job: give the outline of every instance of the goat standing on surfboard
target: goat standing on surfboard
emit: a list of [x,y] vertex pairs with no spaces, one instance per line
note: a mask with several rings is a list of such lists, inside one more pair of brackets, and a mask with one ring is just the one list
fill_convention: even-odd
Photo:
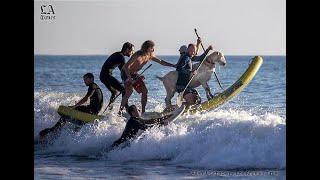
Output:
[[[172,71],[168,72],[165,76],[161,77],[157,76],[158,79],[162,81],[166,91],[166,96],[165,101],[166,105],[166,109],[172,108],[171,100],[175,93],[176,92],[182,92],[185,88],[189,81],[191,77],[192,73],[196,74],[185,91],[186,93],[195,91],[194,87],[195,88],[201,85],[205,89],[207,98],[209,101],[213,96],[211,92],[209,87],[208,82],[211,78],[211,76],[215,70],[215,64],[217,63],[220,65],[225,66],[227,62],[222,52],[216,51],[212,53],[206,57],[207,53],[212,50],[212,46],[209,46],[205,52],[200,56],[195,56],[196,52],[195,47],[198,47],[193,44],[189,44],[189,46],[186,53],[181,56],[178,62],[178,66],[176,71]],[[191,61],[195,61],[195,57],[197,57],[196,61],[201,61],[193,65]],[[200,65],[202,60],[203,62],[201,67],[198,70],[198,72],[194,72]],[[198,38],[197,45],[202,41]],[[180,65],[183,68],[179,68]]]

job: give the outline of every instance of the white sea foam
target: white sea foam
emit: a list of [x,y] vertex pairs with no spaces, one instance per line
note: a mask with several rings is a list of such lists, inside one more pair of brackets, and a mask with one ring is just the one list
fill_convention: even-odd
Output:
[[[273,112],[260,113],[255,113],[248,110],[226,109],[223,108],[202,114],[190,115],[179,117],[175,122],[163,127],[149,129],[136,139],[132,141],[130,146],[122,149],[114,150],[106,154],[103,158],[114,161],[148,160],[157,159],[170,159],[170,163],[184,166],[221,169],[246,168],[285,168],[286,160],[286,124],[284,118]],[[120,137],[125,125],[125,119],[112,114],[107,116],[101,121],[85,125],[77,132],[72,132],[69,128],[64,128],[61,133],[52,144],[46,148],[39,150],[45,153],[64,153],[62,154],[93,156],[100,154],[104,148],[109,146]],[[35,92],[35,136],[44,128],[51,126],[60,118],[56,111],[57,107],[61,104],[68,105],[81,98],[80,95],[49,92]],[[155,111],[159,111],[162,107],[156,99],[149,100]],[[118,104],[114,106],[117,110]]]

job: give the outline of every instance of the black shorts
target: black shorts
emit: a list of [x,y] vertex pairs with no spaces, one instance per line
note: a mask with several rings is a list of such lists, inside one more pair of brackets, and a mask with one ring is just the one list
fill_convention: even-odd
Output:
[[105,85],[112,94],[116,94],[118,92],[116,91],[123,92],[125,91],[124,87],[117,79],[110,75],[102,75],[104,76],[100,76],[100,78],[101,82]]
[[123,71],[121,71],[121,78],[124,83],[127,79],[128,78],[125,72]]

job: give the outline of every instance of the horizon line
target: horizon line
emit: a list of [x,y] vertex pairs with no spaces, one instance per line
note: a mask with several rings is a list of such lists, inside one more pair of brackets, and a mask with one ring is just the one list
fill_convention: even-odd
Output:
[[[109,56],[112,54],[35,54],[34,52],[34,56],[40,56],[38,55],[43,56]],[[252,54],[223,54],[226,56],[254,56],[252,55],[257,56],[286,56],[286,54],[282,55],[284,54],[260,54],[256,55]],[[177,54],[158,54],[155,56],[179,56],[178,52]]]

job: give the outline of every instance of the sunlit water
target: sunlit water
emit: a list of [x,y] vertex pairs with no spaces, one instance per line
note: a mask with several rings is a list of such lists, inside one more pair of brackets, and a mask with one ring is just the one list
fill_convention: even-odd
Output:
[[[121,134],[125,125],[124,119],[115,115],[119,106],[120,98],[116,102],[114,111],[109,114],[101,121],[85,125],[79,132],[73,132],[68,128],[69,124],[62,130],[61,134],[46,147],[35,145],[35,178],[68,179],[106,178],[111,177],[147,179],[202,178],[214,178],[221,179],[228,178],[241,179],[245,178],[254,179],[284,179],[286,164],[286,74],[286,60],[284,56],[263,57],[264,62],[257,74],[249,85],[236,97],[222,106],[212,111],[204,113],[179,117],[175,122],[160,128],[153,128],[146,131],[126,148],[105,153],[104,148],[110,146]],[[55,112],[59,105],[72,105],[86,94],[87,87],[83,84],[82,75],[91,71],[96,77],[95,82],[102,88],[106,105],[110,96],[106,88],[99,80],[100,69],[107,56],[35,56],[34,130],[35,139],[41,130],[55,124],[60,116]],[[155,76],[161,76],[174,69],[152,62],[152,67],[145,72],[146,82],[149,91],[148,98],[147,111],[161,111],[164,107],[165,90],[162,84]],[[222,84],[226,88],[234,83],[246,69],[253,56],[226,56],[228,63],[226,67],[217,67],[216,71]],[[213,75],[209,83],[213,92],[221,91]],[[136,104],[140,107],[140,96],[135,92],[130,100],[130,104]],[[159,56],[173,63],[177,62],[178,56]],[[201,86],[197,89],[205,101],[205,92]],[[119,79],[119,72],[117,68],[114,74]]]

